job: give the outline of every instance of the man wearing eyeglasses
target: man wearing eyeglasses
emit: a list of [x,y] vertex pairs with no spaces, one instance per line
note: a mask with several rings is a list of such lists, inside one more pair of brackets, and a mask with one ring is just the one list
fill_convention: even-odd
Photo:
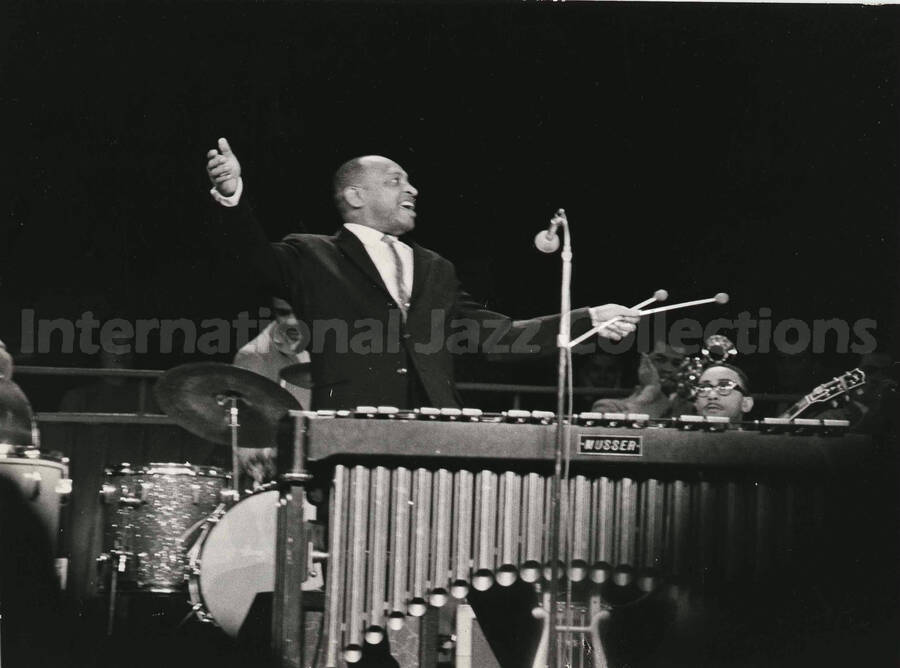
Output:
[[695,388],[695,408],[698,415],[727,417],[732,421],[739,422],[753,407],[753,398],[749,394],[749,382],[745,373],[733,365],[722,363],[710,366],[704,370],[699,379]]

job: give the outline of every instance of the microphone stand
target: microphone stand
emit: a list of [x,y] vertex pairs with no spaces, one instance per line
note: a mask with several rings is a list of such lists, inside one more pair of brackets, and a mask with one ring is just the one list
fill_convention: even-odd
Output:
[[568,384],[568,376],[571,372],[568,362],[569,346],[571,335],[571,294],[572,254],[570,232],[565,212],[561,208],[556,216],[563,230],[561,292],[561,314],[559,332],[557,339],[558,355],[557,418],[556,426],[554,472],[552,480],[550,542],[551,547],[550,562],[549,659],[548,665],[555,668],[559,654],[558,647],[559,641],[557,603],[559,597],[560,569],[560,538],[562,530],[562,507],[561,498],[563,453],[566,446],[566,395]]

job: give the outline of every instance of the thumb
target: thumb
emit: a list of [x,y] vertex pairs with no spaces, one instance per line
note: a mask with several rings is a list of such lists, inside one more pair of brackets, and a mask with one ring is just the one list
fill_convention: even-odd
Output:
[[218,139],[218,146],[220,153],[224,155],[228,155],[232,153],[232,151],[227,139],[223,137]]

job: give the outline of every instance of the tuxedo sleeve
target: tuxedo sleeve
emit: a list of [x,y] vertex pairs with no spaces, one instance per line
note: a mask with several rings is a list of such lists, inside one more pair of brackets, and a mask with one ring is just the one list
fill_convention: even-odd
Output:
[[[456,302],[455,323],[451,321],[451,328],[467,329],[477,334],[479,351],[485,354],[492,360],[514,359],[522,355],[548,355],[557,351],[557,336],[559,332],[560,315],[556,314],[521,320],[515,320],[506,315],[488,309],[477,301],[459,285]],[[574,309],[571,313],[571,336],[574,338],[588,331],[592,325],[589,308]]]
[[227,264],[251,286],[272,296],[279,297],[293,303],[296,299],[295,292],[300,284],[298,251],[295,246],[282,242],[270,243],[246,198],[244,196],[236,206],[230,207],[215,205],[215,226],[211,233]]

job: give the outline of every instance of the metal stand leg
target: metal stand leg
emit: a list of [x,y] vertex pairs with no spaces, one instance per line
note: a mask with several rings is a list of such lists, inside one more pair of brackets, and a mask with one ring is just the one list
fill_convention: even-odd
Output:
[[[564,634],[561,637],[574,632],[581,633],[590,633],[593,662],[593,668],[608,668],[608,663],[600,635],[600,626],[610,619],[610,610],[604,609],[592,615],[589,625],[585,626],[554,624],[553,631]],[[532,612],[533,616],[542,622],[541,639],[531,668],[544,668],[548,665],[551,658],[550,653],[550,643],[552,616],[547,607],[550,597],[545,594],[543,607],[536,607]]]
[[271,646],[275,665],[279,668],[301,668],[303,664],[303,625],[304,615],[301,583],[308,578],[308,528],[303,516],[305,487],[311,476],[305,470],[305,449],[308,417],[299,412],[292,412],[295,425],[295,432],[292,451],[283,459],[289,461],[289,469],[280,475],[280,495],[278,513],[276,547],[276,573],[273,605]]
[[110,638],[113,634],[115,622],[115,616],[117,611],[118,595],[117,585],[118,581],[118,574],[124,571],[126,564],[126,554],[121,553],[113,553],[113,566],[110,577],[109,598],[106,634]]
[[239,403],[241,399],[238,394],[229,392],[216,397],[217,404],[225,408],[225,420],[230,431],[232,474],[230,502],[235,503],[239,500],[241,495],[240,486],[240,464],[238,454],[240,419]]
[[273,606],[273,651],[279,668],[300,668],[303,660],[303,608],[301,583],[308,577],[306,524],[303,518],[303,486],[292,486],[280,497],[278,512],[278,532],[276,546],[276,579]]

